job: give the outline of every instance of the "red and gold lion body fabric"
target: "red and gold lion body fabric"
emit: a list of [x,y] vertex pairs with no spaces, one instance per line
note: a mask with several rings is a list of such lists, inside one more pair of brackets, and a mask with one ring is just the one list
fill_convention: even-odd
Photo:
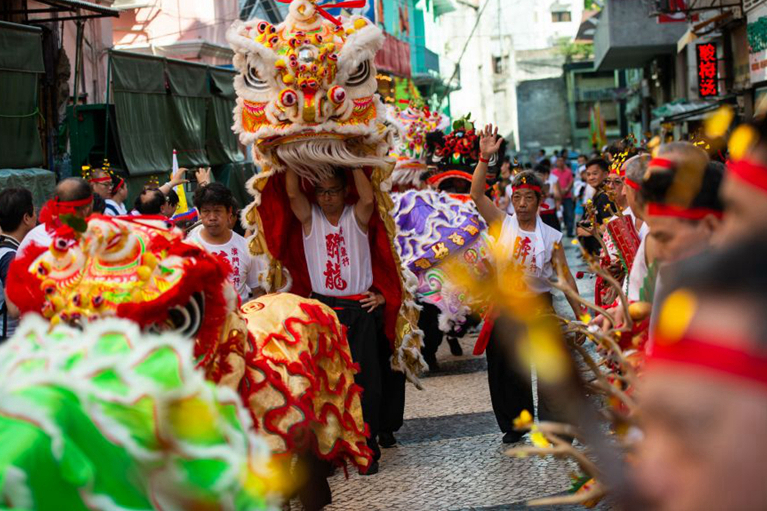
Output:
[[[313,447],[320,457],[339,463],[347,461],[364,470],[372,459],[366,446],[358,389],[354,384],[355,372],[345,335],[332,310],[321,304],[285,293],[262,298],[270,306],[258,315],[252,301],[245,314],[239,310],[239,298],[230,281],[231,268],[225,259],[184,241],[182,232],[160,217],[112,217],[93,215],[87,221],[87,229],[80,234],[67,227],[57,230],[49,247],[32,245],[12,263],[7,284],[7,298],[23,313],[40,313],[53,324],[61,322],[76,326],[106,315],[129,319],[147,331],[174,331],[193,339],[195,360],[208,379],[238,391],[260,432],[266,436],[275,453],[291,454],[299,441],[302,447]],[[338,419],[328,420],[329,414]]]

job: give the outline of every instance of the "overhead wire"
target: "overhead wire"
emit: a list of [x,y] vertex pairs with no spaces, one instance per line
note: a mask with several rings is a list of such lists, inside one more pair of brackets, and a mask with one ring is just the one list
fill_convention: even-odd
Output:
[[460,63],[468,48],[469,43],[474,35],[481,19],[482,15],[489,4],[491,0],[485,0],[484,4],[478,13],[475,22],[459,57],[455,65],[453,73],[446,84],[445,90],[438,104],[441,109],[442,104],[450,91],[450,88],[460,68]]

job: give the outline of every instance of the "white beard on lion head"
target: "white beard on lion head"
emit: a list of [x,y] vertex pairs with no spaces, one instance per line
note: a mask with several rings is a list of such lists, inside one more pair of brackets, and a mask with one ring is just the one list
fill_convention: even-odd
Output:
[[315,183],[330,175],[335,167],[379,166],[387,161],[386,155],[391,139],[391,130],[384,125],[385,111],[378,95],[374,59],[384,40],[381,30],[363,17],[355,16],[338,25],[320,15],[316,0],[292,0],[288,17],[280,25],[274,26],[264,20],[236,21],[227,32],[227,38],[235,53],[233,64],[238,73],[234,81],[237,98],[233,128],[244,145],[252,145],[255,160],[267,170],[279,171],[290,168],[300,176]]

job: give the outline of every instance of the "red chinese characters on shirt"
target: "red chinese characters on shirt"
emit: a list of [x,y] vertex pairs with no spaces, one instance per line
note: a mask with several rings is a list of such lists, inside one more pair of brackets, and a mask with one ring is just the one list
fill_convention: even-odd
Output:
[[341,277],[341,267],[348,267],[350,263],[347,252],[343,230],[341,228],[337,234],[331,233],[326,236],[326,253],[327,257],[326,264],[326,269],[324,273],[325,279],[325,287],[330,290],[337,290],[342,291],[346,289],[349,284]]
[[231,252],[231,257],[226,251],[222,251],[218,252],[218,255],[223,256],[230,264],[232,268],[232,274],[231,276],[235,289],[239,289],[241,283],[240,264],[240,260],[237,248],[232,247]]
[[523,238],[519,237],[516,238],[514,246],[513,257],[520,265],[524,266],[528,256],[531,250],[531,239],[527,236]]

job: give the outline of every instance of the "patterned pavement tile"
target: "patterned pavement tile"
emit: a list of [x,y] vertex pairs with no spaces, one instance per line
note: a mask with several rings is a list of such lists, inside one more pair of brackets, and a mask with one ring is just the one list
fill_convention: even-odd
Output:
[[[446,341],[440,346],[437,356],[442,370],[429,375],[422,380],[425,390],[419,391],[409,384],[406,393],[405,425],[396,435],[399,442],[394,448],[383,450],[378,475],[362,476],[351,472],[347,480],[340,469],[330,480],[334,503],[326,509],[330,511],[520,511],[528,508],[524,503],[531,499],[559,494],[569,487],[569,473],[577,468],[572,461],[549,458],[512,458],[503,454],[508,447],[502,443],[490,402],[485,358],[471,355],[477,335],[477,329],[460,340],[464,353],[460,358],[451,355]],[[578,249],[566,240],[564,245],[573,273],[584,270],[586,265],[578,257]],[[580,292],[590,300],[593,296],[594,279],[588,275],[577,281]],[[561,294],[555,292],[555,306],[561,314],[571,316],[567,302]],[[570,511],[584,509],[578,506],[537,507],[541,511]],[[610,511],[611,505],[605,501],[595,508],[599,511]],[[291,510],[301,509],[294,500]]]
[[550,459],[528,458],[521,459],[508,457],[497,433],[464,438],[459,438],[401,446],[383,451],[380,474],[372,476],[360,476],[352,473],[347,481],[341,472],[330,479],[334,503],[325,509],[350,511],[363,510],[401,510],[424,511],[496,506],[525,501],[535,497],[564,491],[569,485],[568,473],[574,468],[571,462]]
[[406,396],[405,419],[476,413],[491,411],[491,406],[486,371],[428,378],[421,380],[425,389],[420,391],[410,384],[406,390]]
[[424,418],[418,418],[406,420],[403,426],[396,435],[399,444],[404,445],[456,438],[469,437],[488,434],[500,434],[494,414],[490,411],[485,412]]

